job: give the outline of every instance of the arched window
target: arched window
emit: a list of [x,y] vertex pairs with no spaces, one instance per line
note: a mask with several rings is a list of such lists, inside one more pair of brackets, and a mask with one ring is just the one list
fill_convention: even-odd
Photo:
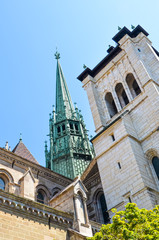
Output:
[[128,86],[133,98],[134,98],[141,93],[141,91],[137,82],[134,77],[132,73],[129,73],[126,77],[126,81]]
[[124,89],[122,83],[118,83],[115,88],[116,93],[118,97],[120,104],[122,108],[126,106],[129,102],[128,98]]
[[12,176],[9,172],[4,169],[0,169],[0,189],[7,191],[9,191],[9,183],[13,183],[14,181],[13,177]]
[[5,190],[5,184],[4,180],[0,177],[0,189]]
[[104,195],[104,193],[100,195],[102,196],[99,197],[99,199],[101,210],[103,217],[104,223],[109,223],[110,222],[109,217],[109,215],[107,211],[107,207]]
[[96,220],[97,222],[104,223],[106,224],[110,222],[109,214],[108,214],[107,210],[107,206],[104,194],[102,189],[98,189],[95,193],[94,195],[94,199],[96,214],[97,219]]
[[52,197],[59,193],[61,190],[60,188],[56,187],[54,189],[53,187],[52,193]]
[[152,163],[154,168],[157,176],[159,180],[159,159],[156,155],[154,158],[153,156]]
[[37,196],[37,202],[44,204],[44,202],[45,196],[43,191],[39,190],[38,189]]
[[106,105],[108,109],[108,111],[110,115],[110,117],[112,117],[117,113],[117,109],[112,95],[109,91],[109,93],[107,93],[105,97]]

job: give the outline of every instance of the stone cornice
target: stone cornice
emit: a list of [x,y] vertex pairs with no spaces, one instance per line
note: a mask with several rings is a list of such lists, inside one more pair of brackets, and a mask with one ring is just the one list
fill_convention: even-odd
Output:
[[84,182],[85,185],[87,189],[93,188],[92,187],[97,185],[97,184],[101,183],[101,181],[100,176],[98,171],[97,173],[93,175],[90,179]]
[[50,221],[56,223],[56,224],[68,228],[66,227],[71,227],[73,223],[73,214],[68,213],[57,210],[43,204],[24,198],[15,195],[7,192],[5,192],[2,190],[0,190],[0,208],[4,211],[10,212],[13,214],[17,214],[23,217],[39,221],[39,219],[42,221],[46,222],[47,219],[47,222],[50,218]]
[[[143,187],[142,189],[140,189],[134,193],[133,192],[132,197],[134,197],[145,191],[148,191],[153,192],[159,195],[159,192],[158,191],[147,186]],[[124,203],[125,205],[125,201],[123,201],[119,203],[108,210],[109,213],[113,208],[117,208],[123,205]]]
[[28,170],[28,168],[31,168],[31,170],[35,176],[35,177],[40,176],[50,180],[50,179],[56,183],[61,185],[65,187],[69,185],[69,184],[73,182],[72,180],[61,175],[52,171],[51,170],[40,165],[32,162],[15,154],[14,153],[4,149],[0,148],[0,159],[6,162],[8,162],[12,165],[14,162],[14,165],[23,169]]

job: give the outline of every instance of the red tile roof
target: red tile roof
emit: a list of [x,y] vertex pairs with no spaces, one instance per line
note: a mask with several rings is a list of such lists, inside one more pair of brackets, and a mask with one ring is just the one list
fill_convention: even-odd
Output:
[[15,147],[12,152],[18,155],[19,156],[20,156],[28,160],[37,164],[39,164],[37,161],[30,152],[27,148],[23,143],[21,140],[19,142]]

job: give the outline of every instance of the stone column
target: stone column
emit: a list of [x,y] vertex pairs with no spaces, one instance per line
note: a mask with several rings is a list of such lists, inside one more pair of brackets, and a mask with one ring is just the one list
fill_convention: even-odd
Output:
[[79,217],[77,207],[77,199],[78,197],[75,193],[74,198],[74,204],[76,217],[76,221],[79,221]]
[[83,197],[83,199],[84,211],[86,224],[90,223],[89,222],[88,214],[87,209],[86,201],[87,199]]

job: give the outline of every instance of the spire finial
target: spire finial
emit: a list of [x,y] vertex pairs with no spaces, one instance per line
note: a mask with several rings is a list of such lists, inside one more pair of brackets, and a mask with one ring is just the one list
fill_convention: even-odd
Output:
[[135,28],[135,26],[133,25],[131,25],[131,29],[134,30]]
[[52,105],[53,111],[51,112],[55,112],[55,105]]
[[60,54],[57,50],[57,46],[56,49],[56,51],[54,55],[56,57],[54,58],[58,60],[59,58],[60,60]]
[[19,141],[22,142],[22,133],[20,133],[20,137]]

